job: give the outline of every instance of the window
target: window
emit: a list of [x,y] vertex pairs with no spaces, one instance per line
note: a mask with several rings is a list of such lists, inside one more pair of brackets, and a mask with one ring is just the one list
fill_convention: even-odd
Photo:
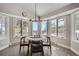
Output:
[[60,37],[64,37],[65,35],[65,30],[64,32],[65,28],[65,25],[64,20],[65,19],[62,18],[58,19],[58,36]]
[[78,15],[74,15],[76,16],[75,19],[75,29],[77,40],[79,40],[79,14],[76,14]]
[[0,35],[5,35],[5,22],[6,24],[5,18],[0,17]]
[[52,20],[51,21],[51,33],[52,31],[51,35],[62,37],[65,37],[65,17],[58,17]]
[[42,21],[41,24],[41,30],[42,34],[41,32],[42,35],[47,35],[47,21]]
[[33,22],[32,27],[33,30],[32,35],[38,35],[38,22]]
[[28,36],[28,22],[26,20],[22,20],[22,35],[24,35]]
[[15,36],[20,36],[21,34],[21,26],[20,28],[21,24],[20,26],[21,20],[17,19],[16,18],[14,24],[15,22]]
[[53,19],[51,22],[51,32],[52,34],[50,35],[55,35],[56,37],[57,33],[57,19]]
[[14,20],[16,21],[14,22],[15,24],[15,36],[20,36],[21,34],[21,21],[22,23],[22,35],[24,35],[28,36],[28,22],[25,20],[23,20],[18,18]]

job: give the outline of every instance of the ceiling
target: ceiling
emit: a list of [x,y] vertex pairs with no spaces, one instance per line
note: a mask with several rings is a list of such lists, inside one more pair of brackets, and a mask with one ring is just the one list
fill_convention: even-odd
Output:
[[[33,3],[0,3],[0,12],[2,12],[15,15],[22,16],[22,11],[26,17],[33,18],[35,14],[35,4]],[[56,10],[66,6],[70,4],[71,3],[37,3],[36,6],[36,10],[37,16],[41,16],[41,17],[49,14],[50,13],[55,11]]]

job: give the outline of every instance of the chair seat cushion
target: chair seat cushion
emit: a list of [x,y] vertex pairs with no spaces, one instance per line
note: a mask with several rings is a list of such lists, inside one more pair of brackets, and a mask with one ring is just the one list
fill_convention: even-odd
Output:
[[42,45],[36,44],[32,44],[32,48],[37,48],[38,49],[42,47]]
[[48,43],[43,43],[43,46],[50,46],[50,44]]
[[22,46],[29,46],[29,44],[27,43],[23,43],[25,44],[19,44]]
[[38,52],[42,52],[42,50],[41,49],[37,50],[39,49],[32,49],[32,52],[36,52],[34,53]]
[[42,51],[42,45],[40,44],[41,45],[37,44],[32,44],[31,47],[32,45],[31,49],[32,47],[32,52],[38,52]]

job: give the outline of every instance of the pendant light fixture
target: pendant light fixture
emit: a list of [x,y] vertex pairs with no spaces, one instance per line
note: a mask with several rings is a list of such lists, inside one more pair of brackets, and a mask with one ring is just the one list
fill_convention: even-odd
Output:
[[35,5],[35,12],[34,21],[37,21],[37,14],[36,7],[37,9],[36,4],[36,2]]

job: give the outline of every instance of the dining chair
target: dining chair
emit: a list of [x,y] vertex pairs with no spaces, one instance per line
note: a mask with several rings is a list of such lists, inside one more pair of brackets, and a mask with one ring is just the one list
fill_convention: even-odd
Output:
[[22,38],[21,36],[20,43],[19,54],[21,53],[21,49],[23,46],[23,49],[26,45],[28,47],[27,52],[27,56],[29,53],[29,40],[27,43],[25,39],[27,37],[23,36]]
[[43,46],[46,46],[50,48],[50,54],[51,56],[51,51],[52,53],[51,48],[51,41],[50,37],[47,36],[47,42],[43,43]]
[[44,56],[43,45],[43,44],[42,40],[37,41],[33,40],[31,42],[30,40],[31,48],[31,55],[32,57],[32,53],[36,53],[41,52],[42,54],[42,56]]

